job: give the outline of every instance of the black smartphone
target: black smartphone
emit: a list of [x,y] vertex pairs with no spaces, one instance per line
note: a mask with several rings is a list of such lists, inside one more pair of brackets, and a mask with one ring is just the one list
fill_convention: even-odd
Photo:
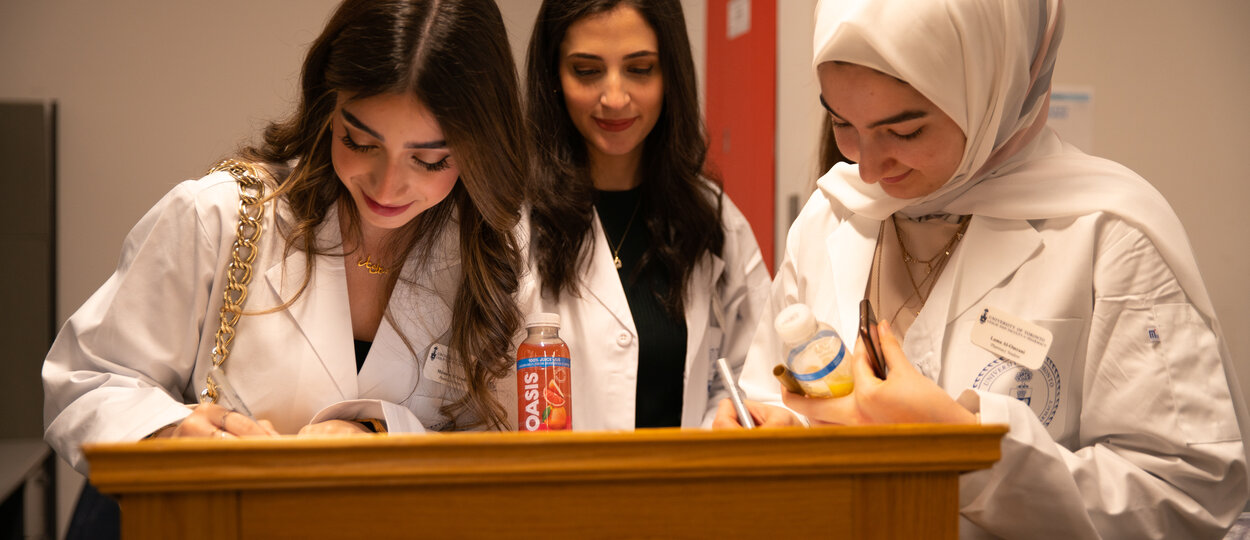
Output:
[[860,305],[859,335],[865,345],[869,364],[875,376],[881,379],[885,379],[888,371],[878,337],[877,330],[877,321],[869,300],[863,299]]

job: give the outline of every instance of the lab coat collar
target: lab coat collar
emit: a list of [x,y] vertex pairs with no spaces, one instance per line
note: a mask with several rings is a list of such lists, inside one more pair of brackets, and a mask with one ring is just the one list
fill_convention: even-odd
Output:
[[583,284],[578,292],[593,298],[612,314],[619,324],[627,329],[637,339],[637,331],[620,280],[618,272],[614,265],[611,253],[596,210],[591,219],[591,237],[593,241],[592,252],[588,262]]
[[948,312],[939,314],[944,317],[942,323],[950,323],[971,308],[992,289],[1005,281],[1042,247],[1042,236],[1025,220],[1008,220],[973,216],[959,250],[963,252],[961,256],[956,256],[947,272],[953,279],[942,280],[950,284],[942,291],[944,298],[929,298],[930,302],[938,301],[935,305],[949,305]]
[[[361,396],[402,403],[411,395],[420,375],[409,367],[429,351],[429,345],[436,343],[449,346],[452,310],[462,278],[459,245],[458,224],[453,220],[438,239],[423,264],[410,256],[403,275],[390,297],[386,316],[379,327],[366,361],[358,377]],[[396,378],[395,373],[412,373],[412,379]]]
[[[343,323],[350,320],[350,309],[347,292],[345,270],[341,259],[324,257],[317,261],[311,278],[303,291],[299,293],[303,280],[307,254],[301,249],[294,249],[284,258],[274,258],[275,263],[264,272],[267,283],[283,303],[290,302],[298,292],[300,297],[285,310],[290,315],[321,361],[323,367],[339,391],[339,399],[354,399],[358,393],[351,325]],[[317,246],[342,246],[336,208],[331,207],[317,232]],[[286,221],[290,217],[285,212],[279,215],[279,221]],[[285,243],[279,242],[270,245],[277,248]]]
[[[396,363],[409,365],[450,328],[452,308],[461,279],[457,217],[453,216],[447,227],[418,269],[410,259],[388,302],[398,302],[399,309],[388,308],[388,317],[383,317],[363,369],[357,375],[345,270],[342,257],[320,256],[315,266],[313,276],[299,299],[286,309],[317,355],[328,376],[334,381],[342,399],[355,399],[363,395],[399,403],[408,397],[418,380],[396,380],[388,374],[407,371],[390,365]],[[266,281],[283,302],[289,302],[300,288],[307,254],[296,248],[284,259],[265,270]],[[333,250],[342,244],[336,208],[331,207],[317,233],[317,245]],[[409,344],[420,349],[411,351]],[[280,216],[289,219],[289,213]]]
[[[939,351],[947,325],[971,308],[996,286],[1002,283],[1041,248],[1042,236],[1025,220],[1009,220],[974,216],[962,241],[950,263],[938,280],[919,316],[909,329],[904,343],[908,358],[925,374],[936,379],[940,374],[940,362],[924,351]],[[838,225],[826,239],[826,252],[834,277],[834,298],[830,305],[836,306],[836,313],[826,313],[827,307],[810,305],[819,318],[835,328],[851,348],[858,333],[859,303],[864,296],[881,222],[855,213]]]
[[920,371],[937,381],[941,374],[941,360],[931,352],[943,350],[944,334],[951,323],[978,304],[990,291],[1004,282],[1042,247],[1042,236],[1025,220],[1007,220],[973,215],[964,237],[947,267],[939,278],[919,316],[909,329],[905,341],[905,352]]
[[819,319],[835,328],[849,348],[854,346],[858,325],[860,301],[864,298],[876,245],[882,222],[853,213],[849,218],[841,222],[826,239],[826,252],[831,270],[834,276],[834,292],[836,296],[830,305],[836,307],[836,313],[828,314],[828,319],[822,318],[825,309],[820,306],[810,306]]

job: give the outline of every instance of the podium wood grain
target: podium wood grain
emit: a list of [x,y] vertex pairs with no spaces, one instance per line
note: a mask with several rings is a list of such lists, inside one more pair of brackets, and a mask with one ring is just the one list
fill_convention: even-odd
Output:
[[642,430],[634,432],[513,433],[469,433],[316,438],[217,440],[181,439],[86,445],[93,483],[102,491],[118,496],[122,506],[123,538],[485,538],[673,538],[813,536],[823,538],[957,538],[959,473],[989,467],[997,460],[1005,426],[898,425],[733,431]]

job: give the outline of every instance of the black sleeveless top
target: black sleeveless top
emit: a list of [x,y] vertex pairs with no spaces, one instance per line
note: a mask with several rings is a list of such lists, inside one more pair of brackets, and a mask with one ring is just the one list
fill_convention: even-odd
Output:
[[637,188],[627,191],[597,191],[596,209],[607,240],[610,255],[620,245],[618,254],[623,266],[618,272],[638,334],[639,348],[635,412],[637,428],[680,426],[683,400],[687,331],[685,318],[671,318],[660,299],[668,297],[670,289],[668,278],[654,260],[639,269],[639,263],[650,242],[643,222],[648,209],[639,205],[642,193]]
[[370,350],[372,343],[372,341],[354,340],[355,356],[356,361],[357,373],[361,370]]

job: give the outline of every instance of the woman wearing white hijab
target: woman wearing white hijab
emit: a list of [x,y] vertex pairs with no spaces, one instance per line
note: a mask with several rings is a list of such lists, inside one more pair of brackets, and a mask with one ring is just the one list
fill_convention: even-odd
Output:
[[[962,537],[1107,538],[1219,537],[1247,503],[1245,411],[1221,332],[1182,227],[1167,203],[1145,180],[1118,164],[1083,154],[1045,127],[1052,72],[1063,26],[1061,0],[842,0],[822,2],[817,9],[814,63],[839,147],[855,164],[837,164],[827,173],[789,233],[785,256],[741,378],[753,413],[765,426],[798,423],[793,411],[811,423],[981,422],[1009,425],[1001,459],[992,469],[963,474],[960,491]],[[874,377],[858,343],[851,360],[856,390],[845,398],[811,399],[782,391],[770,371],[784,355],[771,319],[788,304],[804,303],[845,338],[856,335],[861,298],[870,300],[880,320],[888,377]],[[730,406],[722,402],[716,425],[736,426]]]

